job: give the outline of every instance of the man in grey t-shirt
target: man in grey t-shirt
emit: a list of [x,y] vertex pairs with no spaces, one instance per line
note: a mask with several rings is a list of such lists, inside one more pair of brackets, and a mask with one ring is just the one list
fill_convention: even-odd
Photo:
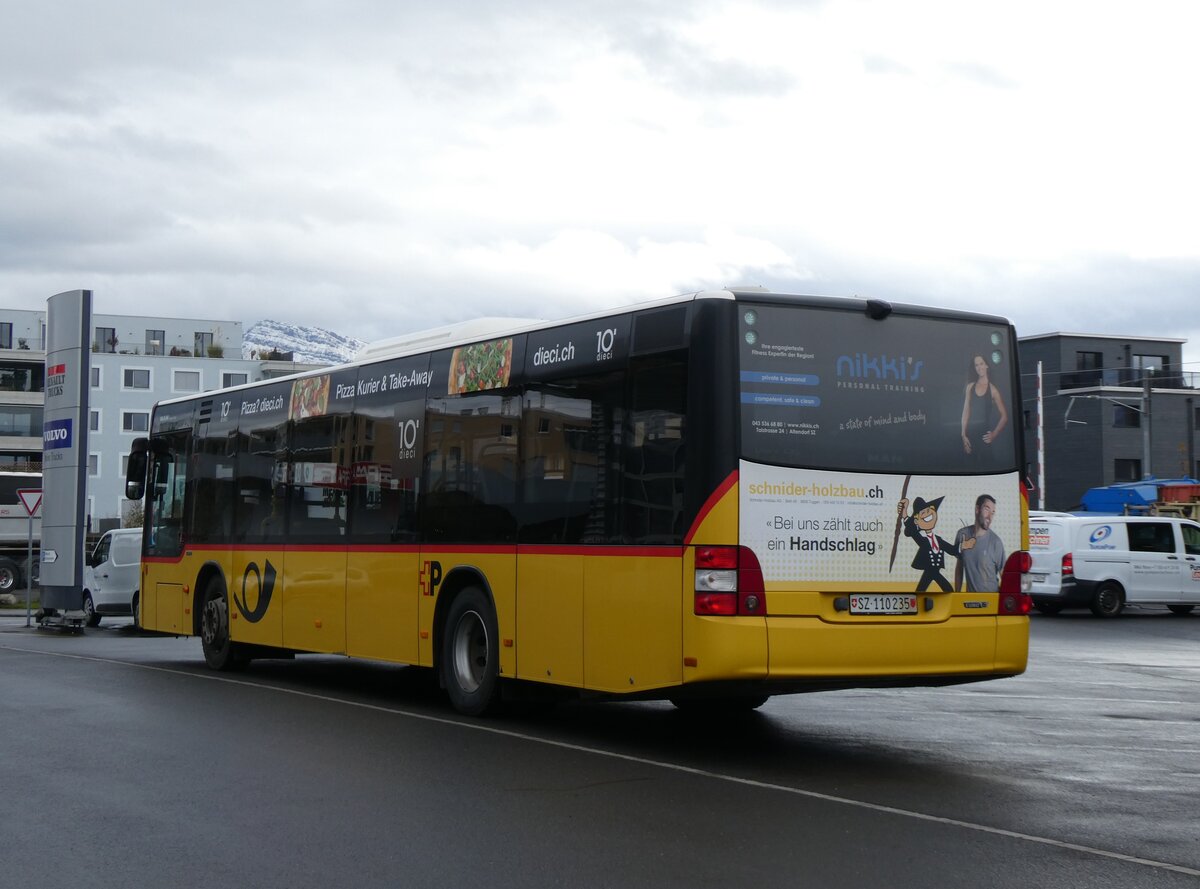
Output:
[[[995,514],[996,502],[992,496],[984,494],[977,498],[975,506],[975,523],[962,528],[956,533],[955,544],[961,551],[955,570],[955,591],[963,591],[964,572],[967,592],[998,592],[1000,575],[1003,568],[1005,556],[1003,543],[990,527]],[[961,545],[963,541],[972,538],[976,541],[973,548],[962,550]]]

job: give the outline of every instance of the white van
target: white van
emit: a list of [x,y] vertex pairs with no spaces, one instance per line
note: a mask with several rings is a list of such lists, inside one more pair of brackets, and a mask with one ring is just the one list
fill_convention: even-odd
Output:
[[140,584],[140,565],[142,532],[140,528],[110,530],[102,536],[86,559],[84,568],[83,605],[89,627],[96,627],[104,615],[135,615],[134,603]]
[[1153,516],[1085,516],[1063,513],[1031,512],[1029,517],[1032,594],[1035,607],[1044,614],[1054,614],[1067,607],[1089,607],[1097,616],[1110,617],[1119,614],[1126,603],[1164,605],[1175,614],[1186,615],[1200,602],[1200,524],[1185,519]]

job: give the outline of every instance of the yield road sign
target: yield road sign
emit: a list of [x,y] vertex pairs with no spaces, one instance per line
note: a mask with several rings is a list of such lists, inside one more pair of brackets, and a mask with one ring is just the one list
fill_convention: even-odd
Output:
[[17,493],[28,514],[33,517],[40,508],[43,492],[41,489],[18,489]]

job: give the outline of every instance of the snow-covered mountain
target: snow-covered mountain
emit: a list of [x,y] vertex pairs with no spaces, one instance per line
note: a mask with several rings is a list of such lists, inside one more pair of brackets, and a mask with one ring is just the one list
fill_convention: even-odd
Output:
[[267,357],[271,352],[292,353],[293,360],[303,363],[337,364],[351,360],[365,342],[316,327],[305,327],[272,320],[261,320],[244,329],[243,336],[242,357],[247,359]]

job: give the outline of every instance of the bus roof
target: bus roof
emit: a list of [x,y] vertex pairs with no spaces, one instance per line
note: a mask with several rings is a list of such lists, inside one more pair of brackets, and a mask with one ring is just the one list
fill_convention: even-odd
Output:
[[214,391],[233,391],[261,386],[265,383],[320,375],[342,368],[465,345],[485,340],[515,335],[703,299],[730,300],[747,299],[771,303],[842,309],[858,306],[866,310],[869,304],[878,304],[897,314],[978,320],[1008,326],[1011,322],[1002,316],[902,303],[892,303],[860,297],[806,295],[776,292],[757,286],[740,286],[716,290],[705,290],[615,307],[599,311],[552,320],[511,317],[486,317],[419,331],[368,343],[350,361],[266,380],[257,380],[223,390],[213,390],[161,400],[158,404],[183,403],[210,396]]

